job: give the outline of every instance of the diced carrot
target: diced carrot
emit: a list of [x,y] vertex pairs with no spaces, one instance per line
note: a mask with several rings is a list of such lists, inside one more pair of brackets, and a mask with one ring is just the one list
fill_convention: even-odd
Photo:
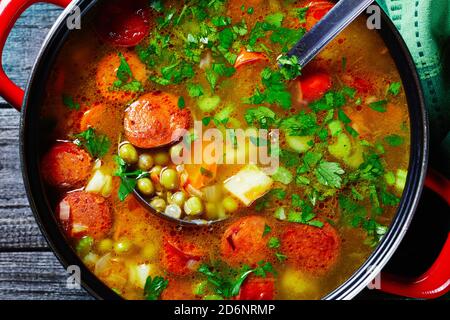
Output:
[[96,30],[99,36],[105,41],[114,46],[129,47],[137,45],[149,32],[149,12],[144,1],[122,1],[124,0],[107,3],[100,11],[95,20],[96,24]]
[[238,300],[273,300],[275,293],[275,282],[273,277],[269,276],[264,278],[252,276],[245,280],[245,281],[241,287],[239,294],[236,298]]
[[299,78],[299,88],[302,94],[302,99],[309,102],[320,99],[332,86],[332,81],[330,75],[324,72],[318,72],[316,73],[308,74],[304,75]]
[[309,8],[307,12],[306,19],[306,24],[305,26],[307,30],[309,30],[320,20],[333,8],[334,4],[329,1],[312,1],[306,6]]
[[185,165],[185,169],[188,174],[188,184],[189,184],[196,189],[200,189],[203,187],[208,185],[215,178],[217,171],[217,164],[203,164],[200,165],[196,164],[189,164]]
[[268,62],[269,60],[265,54],[264,53],[256,52],[251,52],[244,49],[242,49],[235,62],[234,67],[237,68],[241,67],[241,66],[253,63],[260,61],[264,61]]

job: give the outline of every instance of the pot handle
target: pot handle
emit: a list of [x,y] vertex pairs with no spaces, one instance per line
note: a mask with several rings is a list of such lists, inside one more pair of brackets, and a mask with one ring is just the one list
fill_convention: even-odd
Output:
[[[380,278],[380,290],[387,293],[413,298],[426,299],[430,299],[439,297],[450,291],[450,233],[449,233],[445,244],[438,257],[431,267],[422,275],[416,278],[410,279],[403,278],[394,275],[383,273]],[[450,205],[450,181],[435,171],[430,170],[425,181],[425,186],[439,195]]]
[[3,69],[2,62],[2,55],[5,43],[13,26],[22,13],[29,7],[35,3],[40,2],[45,2],[57,5],[63,7],[67,7],[71,0],[45,0],[41,1],[37,0],[2,0],[0,3],[0,84],[1,82],[0,91],[0,96],[2,97],[16,109],[20,111],[23,102],[24,92],[21,88],[11,81],[11,80],[6,74]]

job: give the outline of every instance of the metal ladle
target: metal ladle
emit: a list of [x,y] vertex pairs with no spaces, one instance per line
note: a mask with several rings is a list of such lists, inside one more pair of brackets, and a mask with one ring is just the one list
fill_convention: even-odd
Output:
[[[373,3],[373,0],[340,0],[312,29],[305,34],[302,38],[287,54],[289,56],[297,56],[299,64],[303,67],[308,63],[329,43],[352,22],[365,10]],[[143,198],[141,194],[135,188],[134,194],[147,210],[158,216],[185,226],[208,226],[226,219],[216,220],[205,220],[199,219],[191,220],[179,219],[168,216],[152,207],[147,200]]]

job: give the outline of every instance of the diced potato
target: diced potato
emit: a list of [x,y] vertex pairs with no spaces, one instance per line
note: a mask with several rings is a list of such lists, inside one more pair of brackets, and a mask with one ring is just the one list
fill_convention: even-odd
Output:
[[112,188],[112,176],[104,173],[101,169],[97,169],[91,178],[88,182],[85,189],[86,192],[98,193],[105,197],[110,195]]
[[319,293],[319,289],[318,285],[317,280],[304,274],[298,270],[291,268],[287,268],[280,276],[280,293],[283,299],[291,299],[295,300],[306,299],[304,298],[311,299],[316,293],[318,299],[320,298]]
[[224,184],[225,189],[241,201],[244,205],[249,206],[256,200],[262,196],[269,191],[273,184],[273,180],[266,174],[255,165],[247,165],[236,174],[225,181]]
[[158,269],[156,265],[152,264],[130,264],[129,267],[129,282],[136,286],[137,287],[143,289],[145,285],[148,276],[152,276],[158,273]]

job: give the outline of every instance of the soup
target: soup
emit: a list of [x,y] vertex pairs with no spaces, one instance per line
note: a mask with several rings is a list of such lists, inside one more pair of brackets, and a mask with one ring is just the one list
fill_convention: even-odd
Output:
[[337,287],[359,268],[386,232],[399,204],[405,182],[409,158],[409,121],[406,100],[398,73],[386,47],[375,31],[368,30],[362,18],[351,25],[313,61],[301,71],[295,58],[285,54],[333,5],[325,1],[240,0],[170,1],[108,1],[85,22],[81,31],[73,32],[58,57],[48,85],[46,101],[42,112],[41,175],[47,186],[48,196],[63,231],[84,264],[99,278],[122,297],[131,299],[320,299]]

